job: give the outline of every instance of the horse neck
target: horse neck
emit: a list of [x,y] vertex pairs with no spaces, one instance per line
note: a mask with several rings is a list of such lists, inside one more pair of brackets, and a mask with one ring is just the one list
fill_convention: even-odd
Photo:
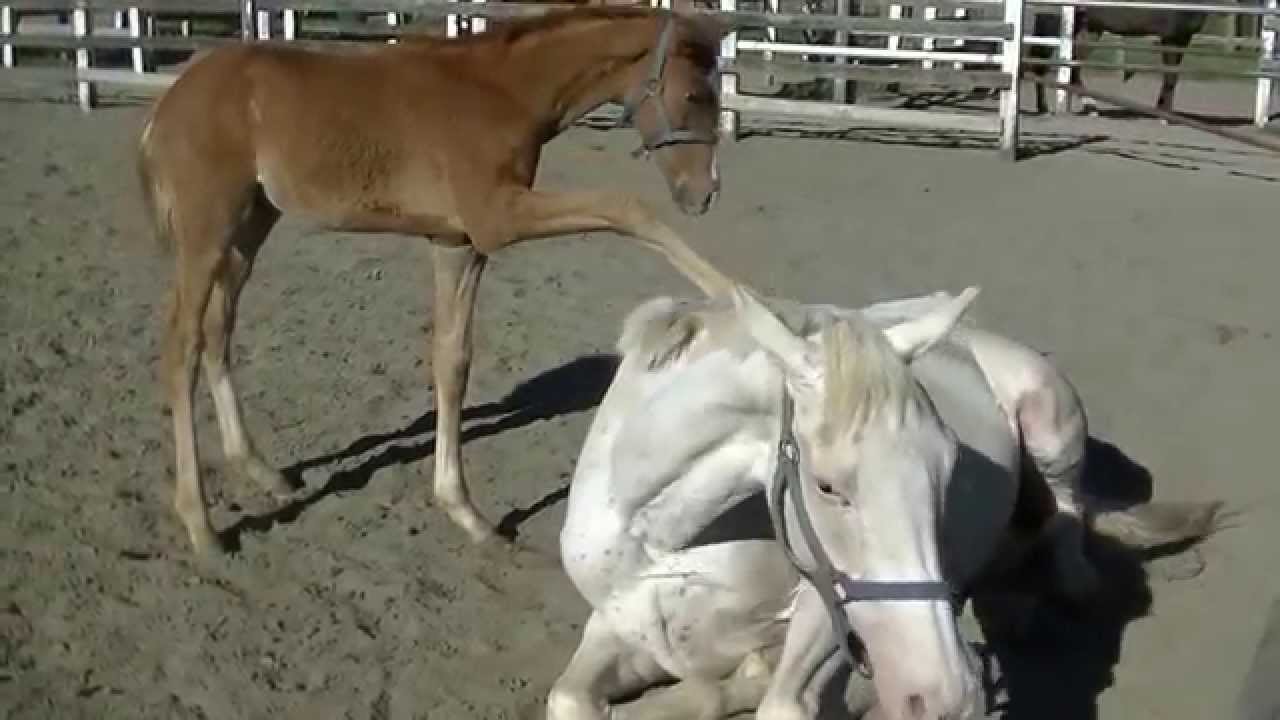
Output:
[[530,37],[520,39],[509,46],[502,79],[508,83],[513,97],[526,97],[533,105],[533,110],[549,132],[559,132],[606,102],[621,100],[631,85],[641,81],[638,66],[646,62],[657,42],[664,20],[662,15],[646,15],[629,18],[591,18],[554,27]]

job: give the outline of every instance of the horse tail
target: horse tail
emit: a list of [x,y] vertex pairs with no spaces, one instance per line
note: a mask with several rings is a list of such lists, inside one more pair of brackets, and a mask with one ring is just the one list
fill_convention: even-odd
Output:
[[147,116],[138,147],[136,168],[144,207],[150,221],[156,242],[161,251],[167,254],[172,252],[174,245],[174,231],[172,194],[162,185],[164,180],[155,173],[152,140],[152,135],[156,118],[156,107],[152,112]]
[[1122,510],[1107,510],[1094,513],[1090,521],[1093,530],[1099,534],[1112,538],[1130,546],[1145,549],[1200,540],[1222,529],[1226,518],[1221,501],[1199,503],[1185,502],[1152,502],[1144,503]]

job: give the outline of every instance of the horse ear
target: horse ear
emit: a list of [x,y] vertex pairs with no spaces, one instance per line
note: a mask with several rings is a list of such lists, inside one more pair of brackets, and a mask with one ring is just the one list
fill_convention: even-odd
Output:
[[921,317],[901,323],[887,329],[885,333],[893,347],[907,363],[926,352],[938,342],[946,338],[954,329],[980,291],[978,287],[972,286],[965,289],[961,294]]
[[781,364],[789,378],[800,380],[811,380],[818,371],[812,360],[812,344],[792,331],[750,291],[740,284],[735,284],[731,293],[734,306],[750,336]]
[[718,45],[723,38],[733,30],[732,24],[727,20],[715,14],[703,12],[682,12],[683,16],[688,19],[693,29],[694,36],[700,41],[709,45]]

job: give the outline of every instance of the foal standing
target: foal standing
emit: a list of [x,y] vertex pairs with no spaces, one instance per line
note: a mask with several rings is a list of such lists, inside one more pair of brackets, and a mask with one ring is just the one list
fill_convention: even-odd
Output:
[[470,502],[461,467],[460,416],[472,354],[471,325],[477,288],[488,254],[525,239],[606,229],[633,236],[660,252],[705,292],[713,295],[728,286],[728,280],[635,199],[598,192],[542,193],[531,189],[542,146],[588,112],[610,101],[621,102],[662,172],[675,202],[688,214],[704,214],[718,191],[715,151],[719,102],[712,84],[721,28],[701,19],[637,8],[575,9],[508,24],[480,36],[448,40],[422,39],[341,54],[254,45],[217,49],[196,60],[156,104],[141,135],[139,168],[157,234],[176,256],[176,273],[161,366],[176,435],[176,508],[198,553],[222,548],[211,525],[201,482],[192,412],[198,357],[214,399],[226,460],[231,467],[279,494],[291,490],[281,474],[264,461],[245,430],[228,367],[236,305],[258,251],[281,214],[296,214],[324,228],[353,232],[393,232],[421,236],[432,241],[435,280],[433,366],[437,410],[434,497],[474,542],[497,536]]

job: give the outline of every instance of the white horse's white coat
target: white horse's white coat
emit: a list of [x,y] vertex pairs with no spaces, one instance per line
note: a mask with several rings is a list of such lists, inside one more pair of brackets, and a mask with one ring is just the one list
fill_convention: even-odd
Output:
[[[1075,390],[1038,352],[968,324],[955,326],[976,291],[956,297],[943,293],[878,304],[859,311],[817,305],[793,307],[792,329],[743,292],[736,306],[654,299],[631,312],[618,345],[624,357],[584,442],[570,491],[560,547],[565,570],[594,611],[584,628],[581,644],[548,698],[548,720],[595,720],[621,716],[611,702],[671,677],[686,681],[679,704],[652,707],[636,716],[717,718],[752,709],[760,720],[813,719],[817,695],[839,666],[829,621],[814,589],[802,580],[770,536],[767,519],[729,521],[729,534],[718,541],[699,538],[774,482],[783,392],[795,400],[794,432],[801,450],[801,488],[824,548],[840,571],[878,581],[938,580],[968,583],[986,568],[1009,526],[1026,456],[1058,499],[1059,521],[1050,524],[1064,587],[1085,592],[1097,580],[1081,551],[1078,492],[1087,428]],[[892,720],[962,720],[982,713],[976,665],[945,602],[852,603],[845,610],[875,669],[876,713]],[[821,345],[841,339],[851,346],[845,363],[867,364],[849,377],[909,378],[897,388],[887,382],[879,395],[829,376],[832,357]],[[832,428],[825,394],[830,388],[884,402],[849,428]],[[813,558],[802,541],[795,550],[807,564]]]

